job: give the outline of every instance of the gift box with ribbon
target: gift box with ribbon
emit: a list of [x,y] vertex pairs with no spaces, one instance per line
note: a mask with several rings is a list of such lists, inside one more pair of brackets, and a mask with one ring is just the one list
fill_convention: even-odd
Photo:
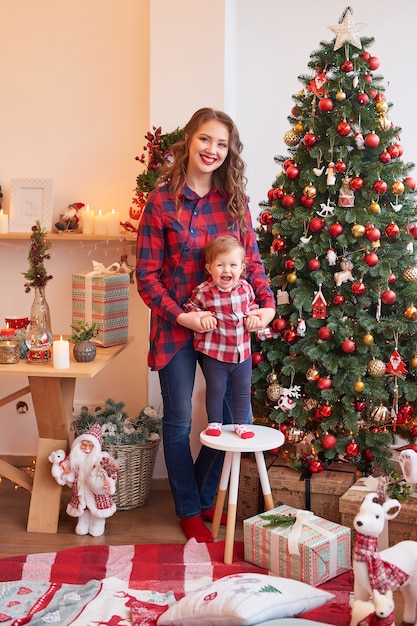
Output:
[[351,565],[351,532],[349,528],[317,516],[309,511],[283,505],[243,521],[245,560],[268,570],[275,575],[294,579],[315,586],[320,585],[350,569]]
[[105,347],[126,343],[128,339],[128,302],[130,278],[129,274],[120,272],[120,263],[114,263],[107,268],[100,263],[93,262],[93,270],[85,273],[73,273],[72,278],[72,324],[83,322],[96,322],[100,332],[93,342]]

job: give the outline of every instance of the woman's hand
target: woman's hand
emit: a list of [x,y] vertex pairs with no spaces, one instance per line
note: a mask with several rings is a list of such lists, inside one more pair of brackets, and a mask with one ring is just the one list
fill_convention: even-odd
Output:
[[217,321],[215,317],[210,313],[206,311],[190,311],[192,312],[182,313],[178,316],[176,320],[178,324],[196,332],[207,332],[213,330],[217,325]]

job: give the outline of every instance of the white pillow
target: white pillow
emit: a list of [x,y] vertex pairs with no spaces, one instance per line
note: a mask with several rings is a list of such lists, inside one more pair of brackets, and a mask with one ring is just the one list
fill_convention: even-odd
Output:
[[160,616],[157,622],[158,626],[184,626],[188,625],[209,626],[251,626],[273,618],[290,617],[317,608],[333,598],[333,594],[313,587],[305,583],[286,578],[254,573],[245,573],[227,576],[187,594]]

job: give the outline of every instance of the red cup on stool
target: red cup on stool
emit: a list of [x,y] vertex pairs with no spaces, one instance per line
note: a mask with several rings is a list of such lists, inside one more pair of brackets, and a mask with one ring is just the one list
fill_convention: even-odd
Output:
[[7,327],[10,328],[17,330],[26,329],[30,322],[29,318],[25,317],[18,317],[10,316],[12,317],[7,317],[5,318],[5,322]]

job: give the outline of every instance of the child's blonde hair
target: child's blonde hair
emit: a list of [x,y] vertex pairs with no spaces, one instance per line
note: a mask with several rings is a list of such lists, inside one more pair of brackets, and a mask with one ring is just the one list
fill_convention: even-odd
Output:
[[217,237],[209,242],[204,251],[205,258],[206,264],[211,264],[219,254],[223,254],[231,251],[238,248],[241,252],[243,264],[245,260],[245,250],[243,246],[238,239],[232,236],[225,235]]

